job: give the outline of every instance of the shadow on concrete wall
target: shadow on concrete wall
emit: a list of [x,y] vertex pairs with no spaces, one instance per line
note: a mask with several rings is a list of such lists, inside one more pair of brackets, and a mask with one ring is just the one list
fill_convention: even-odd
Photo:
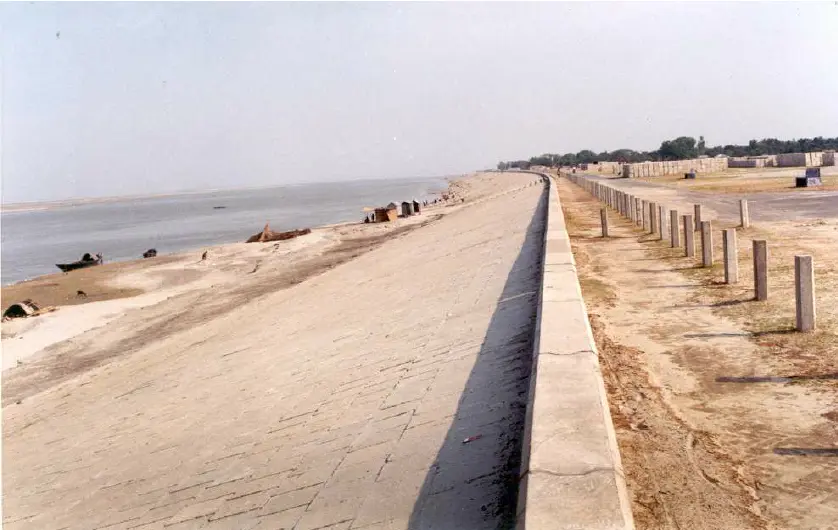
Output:
[[[541,282],[541,271],[547,195],[545,188],[527,232],[524,244],[509,274],[496,309],[492,316],[480,350],[460,399],[455,417],[433,465],[426,476],[410,518],[409,526],[411,530],[481,529],[514,528],[517,493],[517,479],[520,465],[536,317],[536,308]],[[478,435],[478,439],[465,443],[465,439]]]

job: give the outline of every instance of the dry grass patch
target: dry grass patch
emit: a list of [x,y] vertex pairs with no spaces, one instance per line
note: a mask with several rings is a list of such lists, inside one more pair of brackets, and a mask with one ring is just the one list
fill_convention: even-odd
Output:
[[653,177],[641,177],[636,180],[697,191],[710,191],[726,193],[781,192],[808,191],[829,191],[838,189],[838,167],[826,167],[821,169],[823,186],[812,188],[795,188],[794,177],[804,174],[805,168],[775,168],[741,169],[733,168],[720,172],[698,174],[697,179],[684,179],[682,174]]

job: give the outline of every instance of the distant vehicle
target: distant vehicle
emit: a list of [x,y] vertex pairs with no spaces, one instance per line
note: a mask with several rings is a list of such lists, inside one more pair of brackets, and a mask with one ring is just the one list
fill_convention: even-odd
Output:
[[85,253],[81,260],[66,264],[56,264],[57,267],[64,272],[68,272],[74,270],[102,264],[103,260],[102,254],[97,253],[95,258],[89,253]]

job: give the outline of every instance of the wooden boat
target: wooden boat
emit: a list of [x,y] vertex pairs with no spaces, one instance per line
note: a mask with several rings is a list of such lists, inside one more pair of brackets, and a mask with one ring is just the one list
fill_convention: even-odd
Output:
[[88,253],[85,253],[81,260],[75,262],[64,264],[56,264],[57,267],[64,272],[68,272],[74,270],[102,264],[103,262],[103,258],[101,254],[96,254],[95,258]]
[[291,239],[311,233],[311,230],[308,228],[283,232],[275,232],[271,230],[267,222],[263,230],[263,231],[250,237],[246,242],[247,243],[257,242],[280,241]]

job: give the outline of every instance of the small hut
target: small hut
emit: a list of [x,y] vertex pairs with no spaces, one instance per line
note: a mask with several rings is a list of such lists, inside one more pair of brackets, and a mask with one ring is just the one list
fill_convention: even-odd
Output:
[[420,204],[418,201],[414,200],[413,203],[413,210],[414,214],[420,214]]
[[412,215],[413,213],[413,206],[412,202],[405,201],[401,203],[401,212],[403,217],[408,217]]
[[384,222],[395,221],[398,217],[398,213],[396,205],[393,202],[384,207],[375,208],[374,213],[374,222]]

